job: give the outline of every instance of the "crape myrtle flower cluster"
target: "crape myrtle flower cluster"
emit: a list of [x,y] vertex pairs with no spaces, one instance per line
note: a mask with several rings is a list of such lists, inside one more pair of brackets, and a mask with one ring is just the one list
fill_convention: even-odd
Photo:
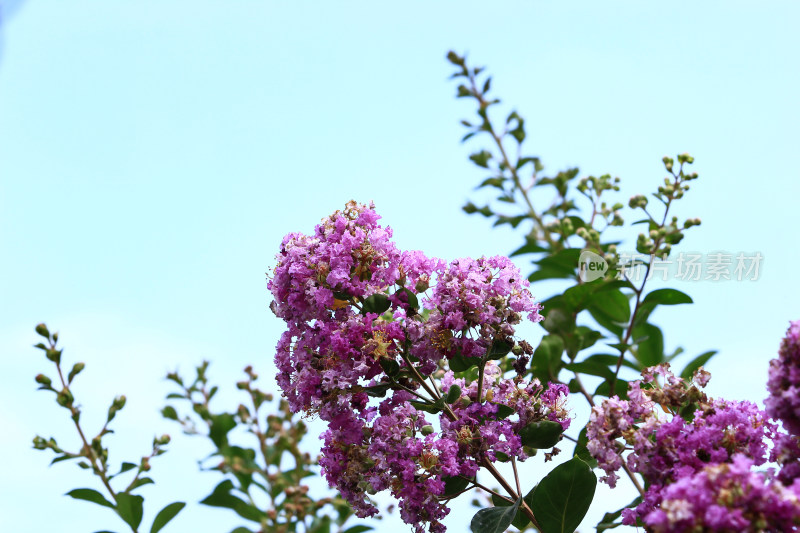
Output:
[[792,322],[781,343],[777,359],[770,360],[770,364],[767,387],[769,395],[765,402],[766,411],[769,416],[781,423],[786,432],[778,435],[772,453],[771,459],[780,465],[779,478],[784,484],[800,483],[800,320]]
[[325,478],[351,503],[357,515],[364,518],[379,512],[369,496],[387,489],[398,500],[401,517],[418,531],[444,532],[440,519],[448,514],[446,487],[449,479],[473,479],[480,467],[497,460],[525,460],[531,452],[519,435],[530,424],[557,424],[559,433],[570,424],[565,402],[569,390],[562,385],[543,386],[537,379],[505,378],[495,360],[513,352],[524,367],[533,351],[529,344],[515,339],[515,327],[524,319],[540,322],[540,305],[534,301],[526,281],[507,257],[454,260],[449,264],[416,251],[400,251],[391,240],[392,229],[380,226],[374,206],[352,203],[322,221],[311,236],[293,232],[284,238],[268,287],[275,298],[271,309],[288,325],[277,346],[278,383],[294,411],[315,415],[327,422],[320,462]]
[[618,479],[616,472],[623,466],[642,475],[648,484],[641,502],[636,508],[623,510],[623,523],[627,525],[643,524],[651,531],[666,532],[711,531],[796,531],[800,523],[800,482],[787,485],[770,471],[758,472],[753,469],[766,463],[770,453],[768,443],[780,438],[776,425],[753,403],[709,398],[702,390],[710,376],[702,367],[695,372],[692,382],[688,383],[671,373],[668,363],[644,370],[641,380],[630,383],[627,401],[614,396],[593,408],[587,428],[588,449],[606,475],[600,479],[613,487]]

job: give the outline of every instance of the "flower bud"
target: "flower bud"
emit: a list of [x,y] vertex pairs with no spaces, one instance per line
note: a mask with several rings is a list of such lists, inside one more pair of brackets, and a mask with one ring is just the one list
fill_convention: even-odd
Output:
[[35,378],[35,381],[40,384],[45,386],[46,387],[50,387],[52,382],[50,378],[42,374],[38,374]]
[[648,199],[643,195],[635,195],[630,198],[629,203],[629,208],[645,208],[648,203]]
[[469,427],[463,426],[458,430],[457,435],[457,442],[464,444],[469,444],[473,438],[473,434]]
[[49,339],[50,335],[48,330],[45,324],[43,323],[39,323],[35,328],[36,333],[48,339]]
[[65,389],[58,393],[56,398],[56,402],[62,407],[66,407],[70,405],[74,399],[72,395],[68,389]]
[[432,425],[425,425],[420,428],[420,431],[423,436],[426,436],[431,434],[435,431]]

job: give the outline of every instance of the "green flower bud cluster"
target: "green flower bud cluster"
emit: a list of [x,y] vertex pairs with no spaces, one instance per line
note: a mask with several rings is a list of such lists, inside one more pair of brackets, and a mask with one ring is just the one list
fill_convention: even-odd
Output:
[[686,153],[676,156],[679,167],[675,171],[675,159],[668,157],[662,159],[664,166],[671,176],[664,179],[664,185],[658,187],[658,191],[653,196],[665,205],[665,215],[661,223],[657,222],[647,209],[648,201],[644,195],[634,195],[629,201],[629,206],[634,209],[642,209],[649,218],[649,232],[638,236],[636,247],[637,252],[663,258],[669,257],[673,246],[681,242],[684,237],[684,231],[689,228],[700,224],[700,220],[696,218],[687,219],[681,227],[676,216],[667,221],[666,214],[669,210],[673,201],[680,199],[689,188],[687,182],[698,178],[697,173],[684,173],[684,166],[693,163],[694,158]]

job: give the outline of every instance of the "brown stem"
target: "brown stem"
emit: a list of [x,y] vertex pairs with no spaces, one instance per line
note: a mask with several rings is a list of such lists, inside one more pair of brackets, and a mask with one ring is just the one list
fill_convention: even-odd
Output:
[[519,477],[516,464],[515,457],[511,455],[511,461],[517,492],[518,492],[521,497],[522,495],[522,489],[521,489]]
[[481,463],[510,495],[514,498],[514,501],[520,500],[520,508],[526,515],[529,518],[536,529],[542,531],[531,509],[518,493],[512,488],[508,482],[489,460],[484,456]]
[[641,496],[644,498],[645,494],[645,490],[641,485],[638,479],[635,475],[629,468],[625,462],[623,461],[622,465],[624,469],[628,476],[631,480]]
[[574,372],[575,376],[575,380],[579,387],[579,389],[582,394],[586,399],[590,406],[594,407],[594,402],[592,396],[587,392],[582,383],[579,376],[579,372]]

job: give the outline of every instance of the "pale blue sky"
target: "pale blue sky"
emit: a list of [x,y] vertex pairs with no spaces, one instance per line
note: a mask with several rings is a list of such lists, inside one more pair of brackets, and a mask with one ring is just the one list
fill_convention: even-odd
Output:
[[[0,0],[6,14],[0,35],[0,401],[5,406],[0,451],[5,460],[0,486],[0,531],[31,532],[47,528],[76,533],[116,527],[112,513],[60,496],[73,487],[95,483],[68,464],[46,469],[47,457],[29,448],[35,432],[73,439],[67,417],[32,382],[46,361],[30,347],[39,320],[62,332],[66,359],[86,361],[88,367],[75,390],[88,411],[102,412],[115,393],[127,393],[129,405],[118,419],[116,442],[132,458],[148,449],[152,434],[167,431],[176,436],[170,455],[154,463],[157,486],[145,490],[152,504],[184,499],[192,503],[167,531],[227,532],[238,522],[231,516],[193,504],[212,489],[214,476],[196,474],[194,461],[204,453],[156,416],[168,387],[161,377],[178,365],[186,373],[203,358],[212,359],[212,378],[232,384],[246,364],[253,363],[271,384],[271,356],[282,325],[269,313],[264,277],[284,233],[305,230],[350,199],[374,200],[400,246],[442,257],[508,253],[519,245],[520,236],[463,214],[459,209],[483,175],[467,161],[458,121],[473,111],[465,101],[456,101],[444,54],[450,49],[469,52],[472,62],[489,66],[497,92],[528,119],[530,146],[552,172],[577,164],[585,174],[609,173],[622,177],[621,199],[653,190],[663,175],[660,157],[688,150],[701,177],[679,207],[681,217],[700,216],[704,223],[685,239],[685,251],[760,251],[765,258],[759,282],[680,283],[697,304],[658,312],[669,349],[681,343],[691,355],[715,347],[723,353],[711,365],[711,393],[756,401],[763,397],[767,366],[790,319],[797,319],[798,145],[798,5],[794,2],[680,1],[663,4],[642,1],[369,3],[348,2]],[[464,531],[472,512],[461,508],[446,520],[453,532]],[[607,496],[590,511],[587,532],[610,504]]]

